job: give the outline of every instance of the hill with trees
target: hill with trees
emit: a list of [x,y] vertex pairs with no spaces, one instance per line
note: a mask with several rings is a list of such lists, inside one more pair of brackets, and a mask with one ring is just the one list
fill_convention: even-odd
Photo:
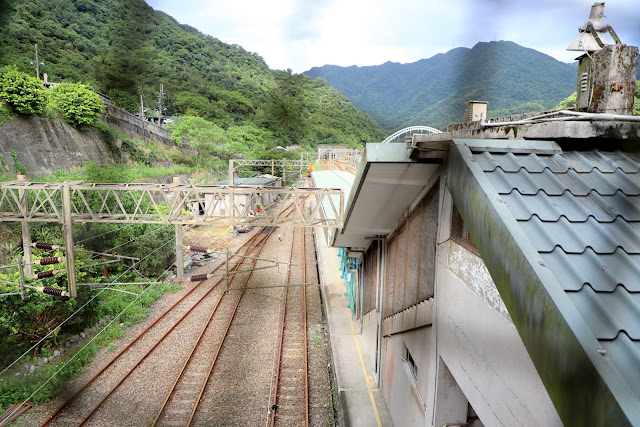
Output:
[[577,67],[573,64],[566,64],[535,50],[523,47],[509,41],[480,42],[472,48],[457,48],[413,63],[403,64],[388,62],[379,66],[351,67],[342,67],[331,65],[316,67],[304,73],[314,79],[321,77],[349,98],[357,108],[369,114],[389,131],[412,125],[426,125],[444,129],[448,123],[462,121],[466,102],[470,99],[489,102],[489,114],[494,116],[548,110],[575,91]]
[[53,82],[82,82],[111,97],[116,104],[134,113],[139,110],[141,93],[149,115],[155,115],[160,84],[164,85],[163,115],[185,115],[198,116],[215,124],[225,131],[234,128],[261,130],[261,141],[266,147],[296,145],[312,147],[324,143],[358,146],[386,137],[385,133],[371,118],[357,110],[345,97],[325,83],[286,71],[270,70],[259,54],[248,52],[238,45],[230,45],[178,22],[163,12],[155,11],[142,0],[0,0],[0,66],[16,65],[19,71],[35,75],[34,60],[34,44],[38,45],[40,69]]

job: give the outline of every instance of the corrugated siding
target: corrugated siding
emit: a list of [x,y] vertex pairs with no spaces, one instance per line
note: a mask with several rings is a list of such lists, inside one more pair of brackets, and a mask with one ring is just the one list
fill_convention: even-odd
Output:
[[491,182],[542,258],[592,331],[638,398],[640,398],[640,156],[634,153],[596,151],[586,152],[567,152],[555,155],[475,153],[474,158]]
[[376,308],[376,297],[378,278],[378,242],[374,241],[365,254],[365,262],[364,269],[365,267],[364,284],[364,308],[363,312],[365,315]]
[[434,292],[435,260],[438,206],[438,184],[436,184],[399,228],[389,241],[387,248],[387,265],[385,292],[385,305],[384,316],[389,316],[397,313],[432,296]]

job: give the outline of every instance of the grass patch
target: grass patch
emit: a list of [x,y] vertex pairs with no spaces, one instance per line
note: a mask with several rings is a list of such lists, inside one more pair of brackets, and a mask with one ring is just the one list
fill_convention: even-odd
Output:
[[9,108],[5,105],[0,103],[0,124],[1,124],[6,121],[8,121],[12,119],[18,115],[15,113]]

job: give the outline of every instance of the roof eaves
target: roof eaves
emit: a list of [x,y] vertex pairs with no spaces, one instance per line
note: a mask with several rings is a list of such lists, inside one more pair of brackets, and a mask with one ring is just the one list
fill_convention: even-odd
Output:
[[446,184],[459,211],[492,277],[539,374],[562,420],[567,424],[594,424],[609,425],[640,424],[640,409],[633,393],[608,356],[602,354],[602,346],[561,287],[483,171],[474,159],[470,148],[459,142],[451,148],[446,168]]

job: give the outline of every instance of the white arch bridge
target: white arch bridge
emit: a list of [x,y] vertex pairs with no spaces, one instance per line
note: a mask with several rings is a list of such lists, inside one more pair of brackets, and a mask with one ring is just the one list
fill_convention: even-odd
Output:
[[400,130],[394,133],[385,139],[382,143],[405,142],[407,137],[408,138],[418,134],[433,133],[443,133],[439,130],[428,126],[412,126]]

